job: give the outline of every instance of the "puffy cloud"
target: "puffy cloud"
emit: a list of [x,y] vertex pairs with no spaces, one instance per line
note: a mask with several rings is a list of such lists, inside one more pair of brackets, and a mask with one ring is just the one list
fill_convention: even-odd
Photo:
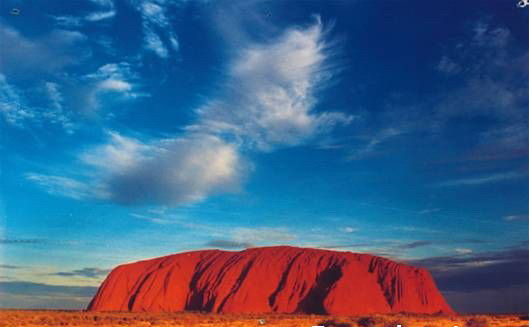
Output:
[[64,83],[69,91],[68,97],[66,102],[69,108],[75,108],[76,112],[93,114],[96,113],[105,116],[109,112],[99,110],[106,107],[110,107],[117,103],[150,95],[141,90],[141,86],[139,82],[139,77],[132,68],[130,63],[125,62],[119,62],[117,63],[110,63],[100,66],[95,72],[69,80]]
[[[240,181],[245,173],[246,165],[234,145],[229,144],[214,136],[200,135],[195,135],[188,137],[162,141],[158,144],[145,147],[148,151],[138,150],[143,146],[133,145],[133,141],[123,142],[119,145],[105,147],[105,151],[95,150],[106,154],[101,161],[106,165],[116,163],[108,169],[109,174],[103,177],[106,197],[113,201],[125,204],[148,203],[158,203],[176,205],[199,201],[211,194],[238,190]],[[108,162],[104,158],[112,158]]]
[[220,192],[237,190],[239,182],[244,173],[245,167],[242,159],[234,146],[212,136],[195,136],[188,138],[166,141],[158,150],[158,155],[143,161],[127,170],[111,176],[108,181],[108,190],[112,199],[123,203],[146,202],[177,204],[195,202],[203,199],[207,195]]
[[136,86],[133,81],[138,79],[137,75],[132,70],[130,64],[123,62],[119,63],[114,63],[106,64],[98,68],[98,69],[95,73],[87,75],[85,79],[94,81],[95,85],[94,92],[110,91],[119,92],[128,97],[136,97],[142,94],[131,92]]
[[131,168],[146,159],[145,153],[152,151],[156,149],[137,140],[123,136],[115,132],[109,132],[109,138],[108,143],[96,147],[86,152],[82,153],[80,157],[82,161],[89,165],[112,172],[118,173]]
[[93,148],[81,154],[80,159],[89,169],[89,176],[79,180],[73,178],[29,173],[26,178],[42,186],[50,193],[77,199],[95,199],[108,200],[123,204],[156,204],[179,205],[198,201],[212,194],[237,191],[241,180],[248,167],[235,146],[214,136],[202,135],[191,135],[181,138],[158,140],[149,144],[111,132],[108,143]]
[[102,81],[99,85],[99,86],[102,90],[121,91],[129,91],[132,89],[132,85],[129,83],[125,81],[116,79],[109,79]]

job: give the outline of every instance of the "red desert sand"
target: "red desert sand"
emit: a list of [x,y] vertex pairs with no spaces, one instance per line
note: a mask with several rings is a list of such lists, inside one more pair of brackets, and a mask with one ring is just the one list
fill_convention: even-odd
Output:
[[103,283],[89,305],[88,311],[139,311],[156,312],[197,311],[221,313],[309,313],[339,315],[381,313],[454,313],[436,287],[433,279],[427,270],[410,266],[372,255],[314,249],[281,246],[277,247],[253,248],[238,252],[210,250],[181,253],[119,266],[112,271]]

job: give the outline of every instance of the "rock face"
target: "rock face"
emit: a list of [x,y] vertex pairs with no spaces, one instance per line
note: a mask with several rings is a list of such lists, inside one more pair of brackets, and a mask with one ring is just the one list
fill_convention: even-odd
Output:
[[454,313],[438,290],[428,271],[370,255],[303,248],[281,246],[279,247],[253,248],[238,252],[211,250],[182,253],[119,266],[112,271],[103,283],[89,305],[88,310],[99,311],[148,311],[152,312],[189,310],[230,313],[265,313],[270,312],[293,313],[345,314],[394,313],[400,312],[419,313]]

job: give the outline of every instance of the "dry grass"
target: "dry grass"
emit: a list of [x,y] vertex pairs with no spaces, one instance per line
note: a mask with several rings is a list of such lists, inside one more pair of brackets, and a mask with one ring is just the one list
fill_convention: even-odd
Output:
[[166,327],[244,327],[263,326],[286,327],[309,327],[319,325],[327,327],[396,327],[397,323],[405,327],[520,327],[524,326],[529,327],[529,321],[521,319],[521,316],[515,315],[443,316],[409,315],[376,315],[368,317],[350,316],[337,317],[310,315],[248,314],[244,315],[188,313],[97,313],[77,311],[0,310],[0,327],[19,327],[85,326],[118,327],[126,326],[139,327],[155,326]]

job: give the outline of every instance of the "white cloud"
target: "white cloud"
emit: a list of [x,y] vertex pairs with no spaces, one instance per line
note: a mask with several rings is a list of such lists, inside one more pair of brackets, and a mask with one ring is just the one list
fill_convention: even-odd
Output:
[[[472,29],[468,31],[466,39],[449,47],[441,54],[434,68],[447,79],[437,86],[438,93],[421,103],[412,103],[400,104],[402,98],[413,98],[414,94],[399,95],[394,103],[387,105],[388,109],[373,114],[372,126],[380,126],[362,146],[353,150],[351,158],[355,159],[364,158],[368,155],[375,154],[384,145],[380,142],[377,134],[386,129],[397,129],[403,134],[415,133],[435,137],[453,136],[451,128],[455,124],[470,123],[473,128],[468,130],[467,134],[472,136],[467,141],[476,140],[462,160],[503,160],[527,156],[527,101],[529,90],[523,82],[529,79],[529,52],[520,50],[520,45],[507,28],[483,22],[473,23]],[[381,140],[387,141],[400,135],[396,134]],[[474,124],[482,119],[488,123]]]
[[100,83],[99,84],[99,88],[103,90],[119,91],[124,92],[129,91],[132,89],[132,85],[129,83],[125,81],[117,79],[110,79],[112,78],[105,80]]
[[110,19],[115,17],[116,13],[115,6],[113,1],[109,1],[91,0],[91,1],[97,8],[96,10],[87,14],[83,16],[53,16],[58,25],[70,28],[83,26],[87,22],[94,23]]
[[[520,54],[517,50],[510,32],[507,28],[501,26],[495,27],[483,22],[476,22],[472,31],[472,35],[466,43],[457,45],[451,53],[442,56],[438,65],[440,71],[451,74],[460,74],[463,79],[464,83],[450,92],[436,105],[437,119],[447,120],[456,117],[472,118],[477,117],[486,117],[494,119],[498,124],[509,126],[517,123],[522,119],[526,119],[526,101],[529,91],[525,85],[519,83],[520,80],[527,80],[529,70],[520,68],[527,66],[529,56],[527,52]],[[475,56],[479,54],[479,61]]]
[[63,109],[63,97],[57,84],[50,82],[45,82],[41,90],[44,94],[40,100],[46,104],[46,106],[36,106],[30,103],[22,90],[9,83],[4,75],[0,73],[0,114],[8,124],[16,127],[23,128],[31,126],[41,126],[47,124],[57,125],[62,127],[67,133],[73,133],[74,125],[69,116]]
[[5,76],[2,74],[0,74],[0,112],[4,117],[7,123],[16,126],[21,126],[22,121],[27,119],[31,119],[34,115],[31,111],[26,108],[23,103],[22,97],[18,89],[8,83]]
[[213,136],[201,135],[191,135],[187,137],[157,141],[152,144],[147,145],[135,140],[113,133],[109,143],[91,150],[82,155],[82,160],[89,165],[96,168],[104,190],[104,197],[112,201],[125,204],[139,204],[146,203],[178,205],[199,201],[209,195],[221,192],[237,191],[246,167],[236,147]]
[[146,215],[134,213],[131,214],[131,216],[137,219],[148,221],[155,224],[164,225],[174,224],[176,222],[170,219],[166,219],[158,217],[151,215]]
[[128,205],[137,204],[152,204],[181,205],[196,202],[216,193],[234,192],[239,190],[239,185],[248,167],[234,145],[229,144],[214,136],[202,135],[192,135],[182,138],[159,140],[148,144],[111,132],[108,143],[89,150],[81,154],[79,159],[88,169],[87,175],[80,179],[40,174],[29,174],[28,179],[45,188],[49,193],[77,199],[100,199]]
[[174,51],[178,51],[180,47],[179,42],[175,35],[171,35],[169,38],[170,43]]
[[248,45],[230,68],[226,94],[223,98],[214,100],[198,110],[200,121],[187,129],[223,135],[229,135],[248,146],[263,150],[269,150],[279,146],[296,145],[339,124],[348,124],[352,118],[341,113],[331,112],[315,113],[314,109],[316,102],[316,92],[326,84],[332,76],[333,71],[329,64],[329,56],[333,55],[333,50],[324,40],[325,33],[322,29],[322,25],[320,21],[306,29],[291,29],[286,31],[281,38],[272,43]]
[[[0,62],[0,77],[1,91],[0,118],[5,119],[8,124],[26,129],[51,125],[61,126],[68,133],[72,133],[76,130],[77,119],[86,114],[91,115],[99,109],[112,106],[118,102],[149,95],[142,91],[142,87],[139,83],[139,77],[128,62],[111,63],[103,65],[93,73],[85,75],[76,74],[72,71],[64,73],[66,67],[83,62],[84,57],[89,51],[84,47],[86,38],[79,32],[60,30],[54,30],[37,38],[27,38],[13,28],[0,23],[0,38],[7,44],[16,44],[16,47],[5,47]],[[97,1],[97,5],[104,4],[109,5],[113,2]],[[40,76],[36,80],[33,76]],[[108,110],[104,114],[109,115]]]
[[435,184],[435,186],[442,187],[465,186],[473,186],[503,181],[515,179],[526,176],[526,175],[516,172],[508,172],[506,173],[501,173],[478,177],[472,178],[465,178],[453,180],[448,181]]
[[290,242],[296,239],[296,236],[291,233],[286,229],[282,228],[270,228],[266,227],[248,228],[242,228],[235,228],[232,232],[232,238],[236,241],[242,243],[271,243]]
[[349,227],[345,227],[340,230],[346,233],[351,233],[359,231],[359,230],[360,229],[351,227],[347,226]]
[[141,91],[141,86],[137,75],[132,69],[130,64],[126,62],[120,62],[118,63],[108,63],[98,68],[95,72],[82,77],[76,83],[74,87],[78,92],[74,92],[76,98],[71,100],[72,104],[80,111],[93,113],[105,106],[110,106],[117,102],[150,95]]
[[[20,128],[39,127],[50,125],[60,126],[69,134],[73,133],[76,128],[75,120],[76,115],[91,114],[106,106],[111,106],[118,102],[150,95],[142,91],[137,74],[132,71],[130,64],[123,62],[106,64],[100,67],[93,73],[82,76],[71,76],[67,78],[54,78],[54,82],[48,81],[40,82],[32,86],[25,86],[23,90],[11,83],[6,76],[0,73],[0,116],[9,124]],[[109,114],[107,111],[102,114]]]
[[481,47],[500,48],[504,48],[508,43],[511,37],[510,31],[503,27],[492,28],[489,24],[482,21],[475,23],[473,31],[474,31],[473,41],[476,45]]
[[169,52],[165,45],[162,41],[158,34],[157,34],[153,31],[150,29],[146,29],[144,33],[145,33],[144,39],[145,44],[145,48],[152,51],[158,55],[160,57],[165,59],[169,56]]
[[481,134],[480,142],[475,150],[471,154],[469,158],[473,160],[493,160],[510,159],[529,155],[528,140],[528,132],[527,125],[524,120],[517,120],[505,125],[496,127],[482,133]]
[[355,150],[347,157],[351,160],[359,160],[367,158],[377,154],[377,149],[379,145],[404,133],[403,130],[392,127],[386,128],[379,131],[371,137],[369,141],[364,145],[358,149]]
[[465,255],[473,253],[473,250],[472,249],[464,248],[457,248],[453,250],[455,251],[455,252],[460,255]]
[[111,11],[107,11],[95,12],[90,14],[85,17],[86,20],[92,22],[96,22],[112,18],[116,15],[116,12],[113,10],[109,10]]
[[169,23],[165,13],[165,8],[154,2],[150,1],[144,1],[140,3],[140,8],[144,17],[152,23],[158,26],[163,27],[168,27]]
[[512,222],[515,221],[529,221],[529,214],[519,214],[517,215],[511,215],[505,216],[502,218],[506,221]]
[[123,62],[118,63],[112,63],[106,64],[98,68],[96,72],[87,76],[87,80],[92,80],[96,82],[96,91],[103,91],[107,90],[121,92],[125,94],[130,94],[135,85],[134,86],[132,80],[137,80],[138,78],[134,72],[132,72],[130,64]]
[[456,63],[446,56],[443,56],[436,67],[437,70],[448,75],[456,74],[460,72],[461,71],[461,67]]
[[62,110],[62,107],[64,100],[59,88],[58,84],[51,82],[46,82],[45,85],[46,91],[48,92],[52,107],[58,110]]
[[123,136],[114,132],[109,132],[109,139],[107,143],[93,148],[88,151],[81,154],[80,157],[81,161],[88,165],[110,172],[120,173],[132,168],[139,163],[144,161],[148,158],[145,153],[155,153],[156,147],[147,145],[137,140]]
[[89,0],[93,3],[98,5],[102,7],[114,7],[114,1],[112,0]]
[[142,18],[142,22],[144,38],[144,48],[149,51],[153,52],[162,59],[167,59],[170,55],[169,47],[174,51],[178,51],[179,45],[177,36],[170,25],[168,16],[167,15],[168,4],[164,1],[158,0],[145,0],[137,2],[136,7]]
[[[240,153],[250,150],[270,150],[276,147],[300,144],[340,123],[348,123],[352,118],[339,113],[327,112],[315,113],[316,93],[333,75],[327,63],[331,50],[324,41],[321,21],[305,29],[288,29],[280,39],[262,45],[250,44],[232,64],[224,96],[199,109],[197,123],[184,129],[180,136],[143,142],[111,131],[107,142],[82,153],[79,158],[86,167],[89,182],[97,192],[91,196],[123,204],[148,204],[181,205],[200,201],[213,194],[238,191],[244,177],[251,167]],[[102,90],[131,94],[134,88],[134,76],[126,63],[102,65],[97,72],[88,76],[88,80],[97,81],[96,93]],[[146,6],[149,19],[159,25],[166,24],[160,6]],[[277,239],[288,239],[283,231],[271,229],[258,231],[267,233]],[[248,230],[238,230],[235,236],[259,238]]]
[[27,173],[25,176],[27,180],[28,180],[42,187],[49,193],[54,195],[58,195],[78,200],[86,198],[90,196],[94,191],[86,184],[78,181],[74,179],[61,176],[47,175],[40,174],[34,173]]
[[45,82],[45,90],[49,100],[50,109],[43,112],[43,116],[46,120],[49,123],[61,125],[68,134],[72,134],[75,127],[73,123],[69,113],[64,110],[64,98],[59,85],[57,83],[49,82]]
[[54,75],[60,72],[64,67],[81,62],[88,52],[83,46],[86,38],[82,33],[76,31],[54,30],[38,38],[31,39],[26,37],[13,28],[0,22],[0,38],[3,44],[17,45],[15,46],[2,46],[2,60],[0,60],[0,71],[9,78],[25,79],[34,80],[34,76]]

